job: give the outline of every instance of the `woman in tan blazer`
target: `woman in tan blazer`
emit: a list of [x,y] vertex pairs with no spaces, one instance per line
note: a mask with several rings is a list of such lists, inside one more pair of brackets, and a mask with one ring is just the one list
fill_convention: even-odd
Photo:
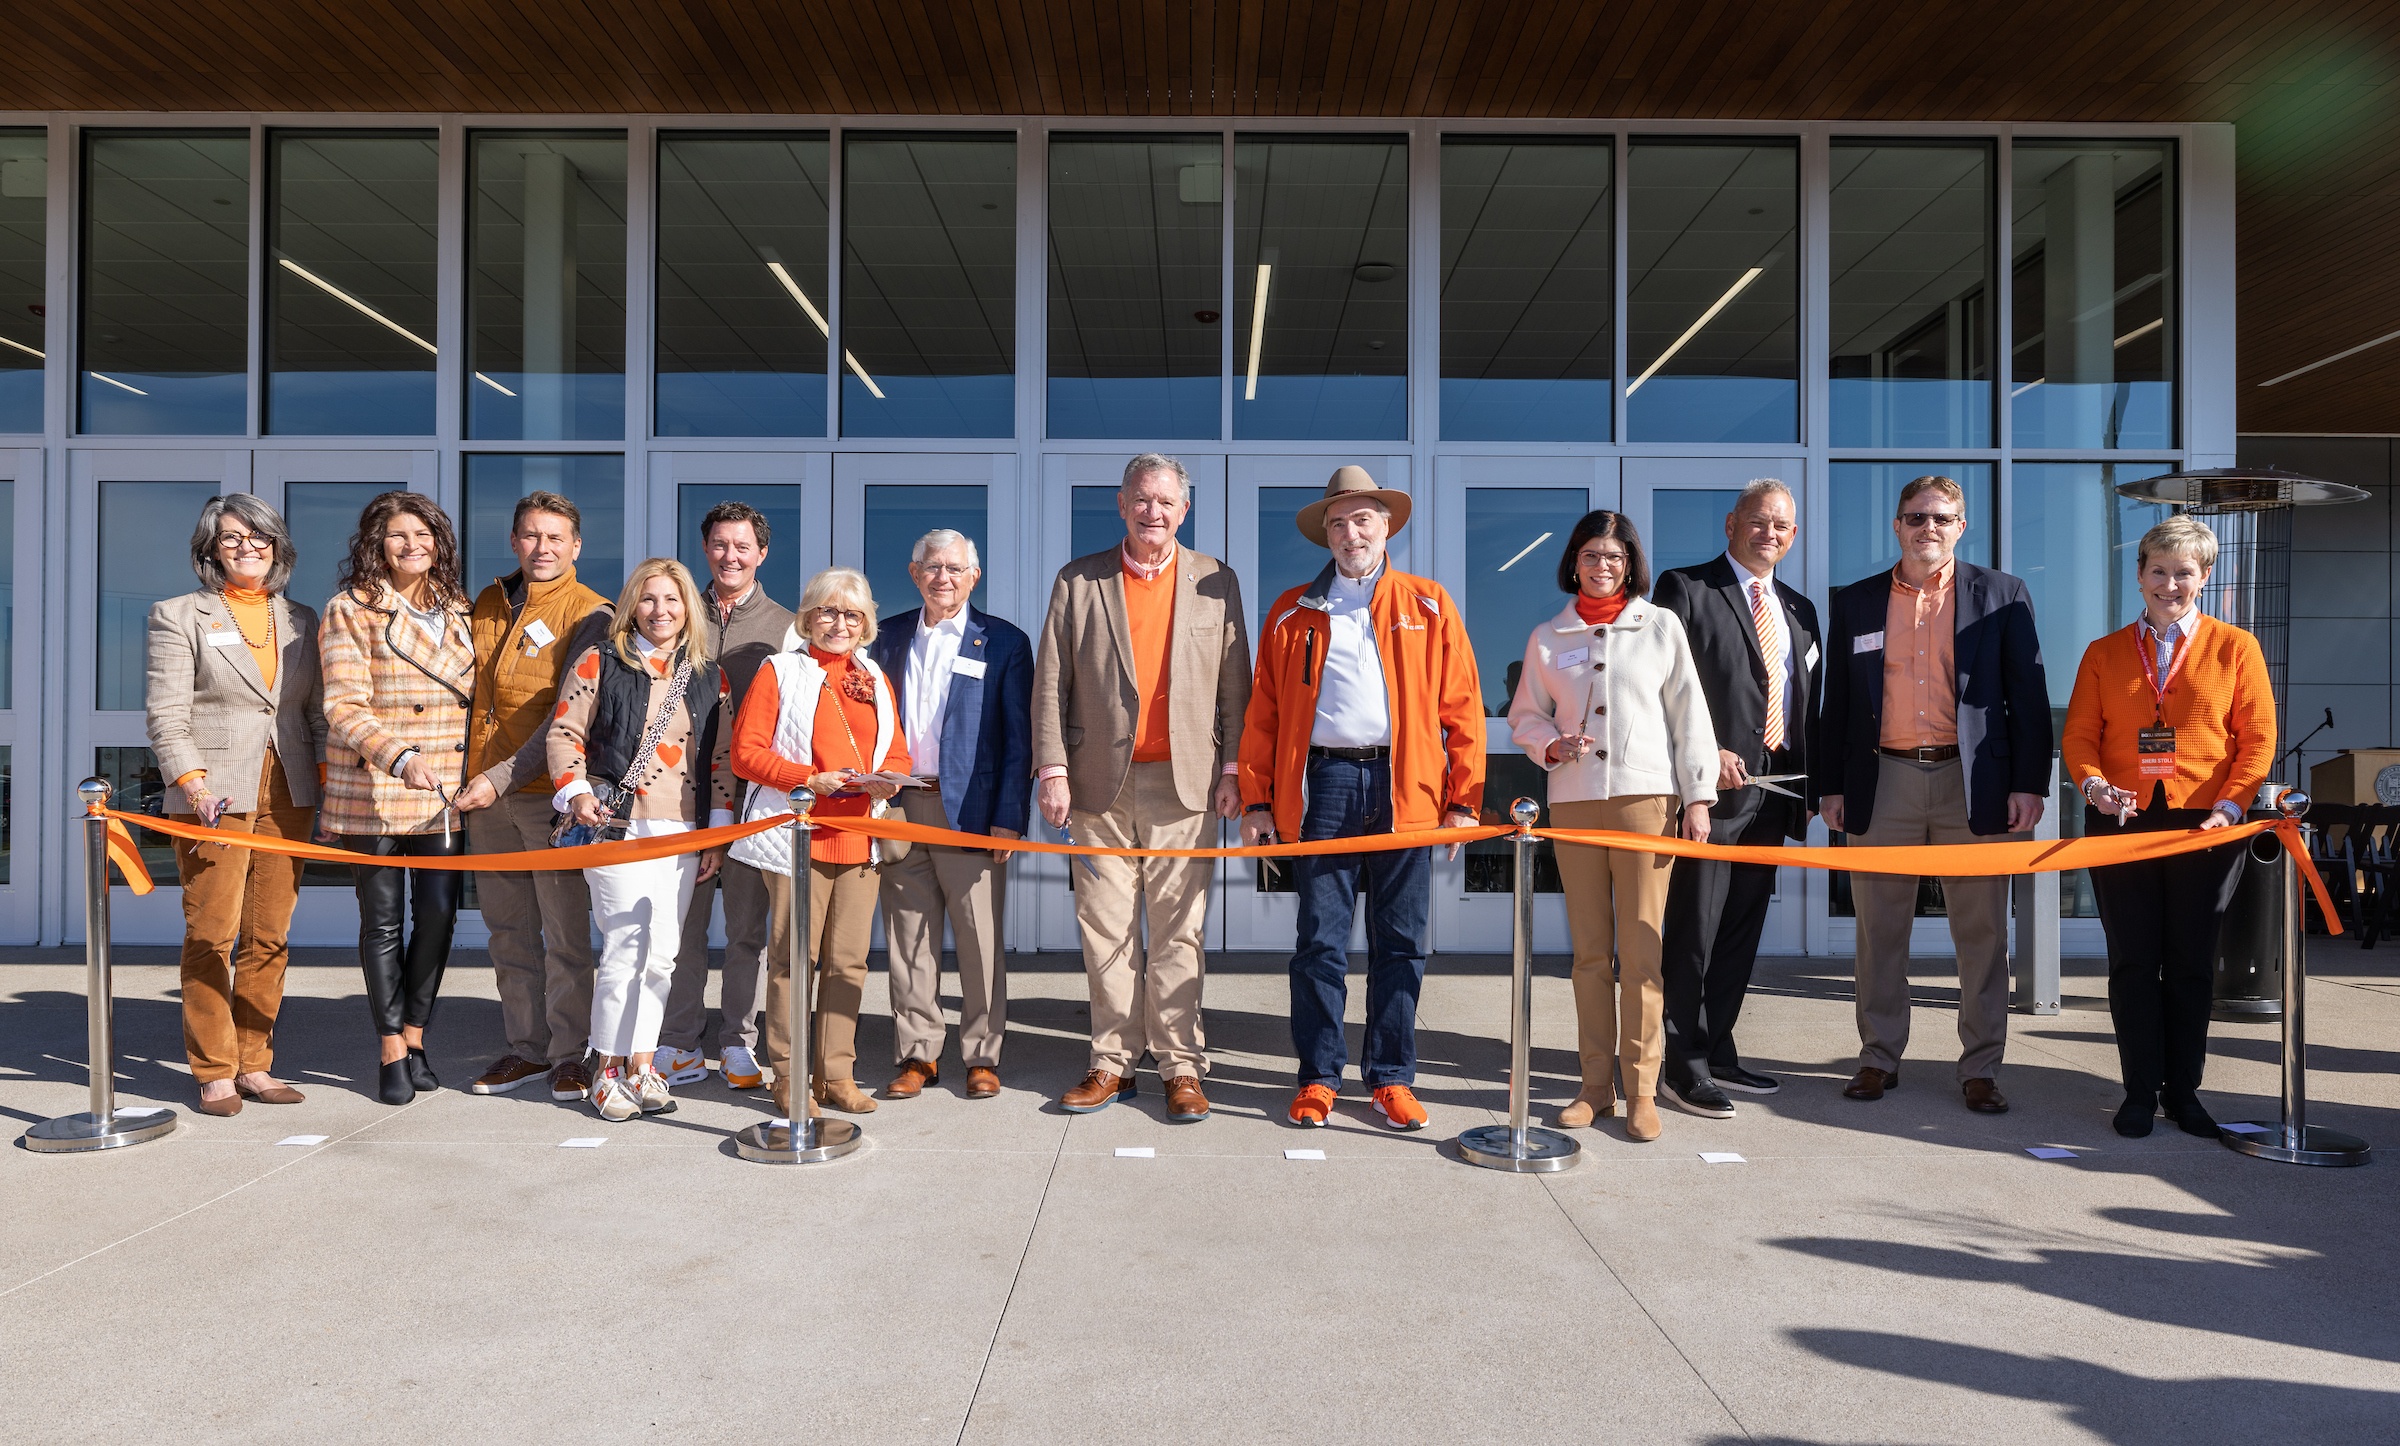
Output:
[[[462,853],[464,837],[454,804],[463,779],[474,657],[455,535],[447,517],[429,497],[398,490],[380,494],[363,512],[320,631],[329,742],[320,832],[350,850],[376,855],[447,856]],[[373,865],[354,869],[360,914],[360,952],[372,1017],[381,1041],[380,1099],[397,1106],[438,1087],[422,1044],[449,955],[462,875]],[[412,926],[404,942],[404,903]]]
[[[314,612],[281,596],[297,557],[287,527],[273,508],[249,494],[213,497],[204,507],[190,542],[191,562],[202,587],[151,608],[147,636],[146,726],[152,751],[169,788],[167,809],[231,833],[304,841],[311,832],[325,728]],[[272,1076],[273,1040],[288,956],[288,935],[302,867],[300,860],[270,852],[177,840],[176,855],[186,925],[181,964],[185,1047],[205,1115],[238,1115],[246,1098],[270,1104],[301,1104],[303,1095]]]

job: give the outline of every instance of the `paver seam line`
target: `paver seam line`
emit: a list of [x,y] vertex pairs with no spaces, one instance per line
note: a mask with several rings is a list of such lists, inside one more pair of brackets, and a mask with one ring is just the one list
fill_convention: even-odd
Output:
[[0,1299],[4,1299],[46,1279],[203,1210],[352,1139],[416,1107],[413,1099],[410,1104],[393,1110],[336,1139],[330,1139],[318,1145],[299,1149],[293,1157],[212,1197],[105,1244],[0,1291]]
[[963,1442],[997,1345],[997,1341],[1022,1276],[1060,1163],[1064,1156],[1066,1140],[1074,1120],[1069,1116],[1060,1126],[1057,1146],[1022,1247],[1008,1290],[996,1315],[984,1356],[964,1410],[954,1444]]

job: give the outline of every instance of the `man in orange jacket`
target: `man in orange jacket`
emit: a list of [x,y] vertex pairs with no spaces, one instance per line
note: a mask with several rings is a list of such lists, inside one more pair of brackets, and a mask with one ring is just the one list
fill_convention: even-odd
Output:
[[[1239,754],[1244,845],[1293,839],[1307,841],[1474,826],[1484,781],[1485,724],[1471,643],[1454,601],[1439,584],[1391,569],[1385,547],[1410,516],[1408,494],[1380,489],[1361,467],[1344,465],[1296,520],[1302,533],[1334,556],[1314,582],[1284,592],[1267,612]],[[1363,1073],[1380,1120],[1395,1130],[1422,1129],[1428,1116],[1413,1095],[1415,1014],[1427,957],[1430,849],[1296,857],[1290,862],[1299,905],[1297,949],[1290,965],[1292,1026],[1300,1087],[1288,1111],[1293,1125],[1325,1126],[1347,1063],[1343,1030],[1349,941],[1362,884],[1368,905],[1369,961]]]

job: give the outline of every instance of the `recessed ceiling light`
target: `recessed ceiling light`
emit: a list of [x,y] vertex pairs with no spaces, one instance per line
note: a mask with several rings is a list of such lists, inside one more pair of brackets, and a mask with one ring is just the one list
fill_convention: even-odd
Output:
[[1220,320],[1220,313],[1214,310],[1201,310],[1193,313],[1195,321],[1205,325],[1214,324]]
[[1397,269],[1393,264],[1369,261],[1358,264],[1354,269],[1354,279],[1364,283],[1377,283],[1390,280],[1396,275]]

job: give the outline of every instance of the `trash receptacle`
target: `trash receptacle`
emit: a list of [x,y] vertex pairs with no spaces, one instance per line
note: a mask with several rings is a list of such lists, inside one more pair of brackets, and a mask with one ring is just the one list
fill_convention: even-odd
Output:
[[[2244,845],[2245,856],[2221,930],[2214,973],[2212,1018],[2218,1022],[2274,1023],[2282,1015],[2282,953],[2285,900],[2281,889],[2283,848],[2278,837],[2272,833],[2255,836]],[[2250,821],[2270,821],[2281,815],[2255,807],[2249,814]]]

